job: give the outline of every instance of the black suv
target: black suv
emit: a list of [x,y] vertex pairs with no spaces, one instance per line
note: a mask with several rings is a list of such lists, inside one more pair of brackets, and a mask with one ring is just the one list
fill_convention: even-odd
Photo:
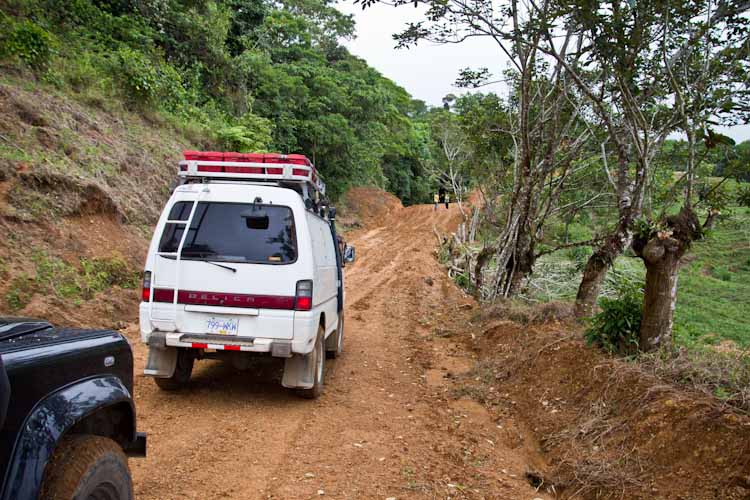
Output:
[[0,469],[3,479],[0,500],[51,499],[131,500],[132,484],[126,456],[145,456],[146,437],[136,431],[136,415],[133,399],[133,358],[129,342],[116,331],[57,328],[45,321],[17,318],[0,318]]

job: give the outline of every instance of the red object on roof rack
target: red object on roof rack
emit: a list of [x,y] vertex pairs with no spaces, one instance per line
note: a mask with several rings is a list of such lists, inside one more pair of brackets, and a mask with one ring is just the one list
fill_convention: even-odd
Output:
[[268,181],[301,182],[310,184],[312,188],[324,194],[325,190],[325,185],[319,177],[313,164],[306,156],[299,154],[284,155],[276,153],[203,152],[190,150],[183,152],[185,160],[180,162],[179,173],[180,177],[201,177],[256,181]]
[[190,151],[184,151],[183,153],[186,160],[192,160],[215,161],[224,161],[224,152],[210,152]]

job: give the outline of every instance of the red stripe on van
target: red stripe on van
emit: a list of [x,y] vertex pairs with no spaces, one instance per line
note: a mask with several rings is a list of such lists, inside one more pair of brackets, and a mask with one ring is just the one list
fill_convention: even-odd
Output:
[[235,351],[239,351],[241,350],[239,345],[224,345],[223,348],[225,350]]
[[[216,292],[194,291],[180,290],[176,301],[180,304],[201,305],[228,307],[240,307],[266,309],[272,309],[293,310],[295,307],[295,297],[263,295],[240,294]],[[171,303],[174,299],[174,289],[159,289],[153,290],[153,302],[162,302]]]
[[191,343],[191,347],[194,348],[206,349],[208,346],[208,344],[206,343]]

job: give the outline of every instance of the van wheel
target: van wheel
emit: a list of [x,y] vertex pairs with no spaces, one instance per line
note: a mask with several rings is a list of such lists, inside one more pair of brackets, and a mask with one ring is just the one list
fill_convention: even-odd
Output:
[[297,394],[302,397],[308,399],[314,399],[322,394],[324,385],[325,365],[325,354],[324,337],[325,333],[322,325],[319,327],[315,345],[309,356],[312,356],[312,362],[314,366],[314,382],[312,387],[308,389],[297,389]]
[[329,337],[326,347],[327,347],[326,354],[327,358],[331,359],[335,359],[341,355],[343,350],[344,332],[344,319],[343,314],[339,317],[338,325],[335,333]]
[[170,391],[178,390],[185,387],[188,383],[190,379],[195,359],[192,353],[188,349],[182,348],[178,348],[177,360],[174,373],[171,377],[155,377],[154,380],[156,384],[161,390]]
[[91,435],[73,435],[62,440],[54,452],[50,461],[46,468],[39,498],[43,500],[132,500],[132,482],[126,457],[119,445],[109,438]]

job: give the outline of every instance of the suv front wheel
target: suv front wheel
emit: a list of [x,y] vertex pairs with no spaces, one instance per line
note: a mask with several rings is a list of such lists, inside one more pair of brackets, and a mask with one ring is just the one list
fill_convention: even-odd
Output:
[[56,449],[46,468],[39,499],[46,500],[133,500],[132,483],[127,458],[118,444],[108,438],[91,435],[73,435],[62,440]]

